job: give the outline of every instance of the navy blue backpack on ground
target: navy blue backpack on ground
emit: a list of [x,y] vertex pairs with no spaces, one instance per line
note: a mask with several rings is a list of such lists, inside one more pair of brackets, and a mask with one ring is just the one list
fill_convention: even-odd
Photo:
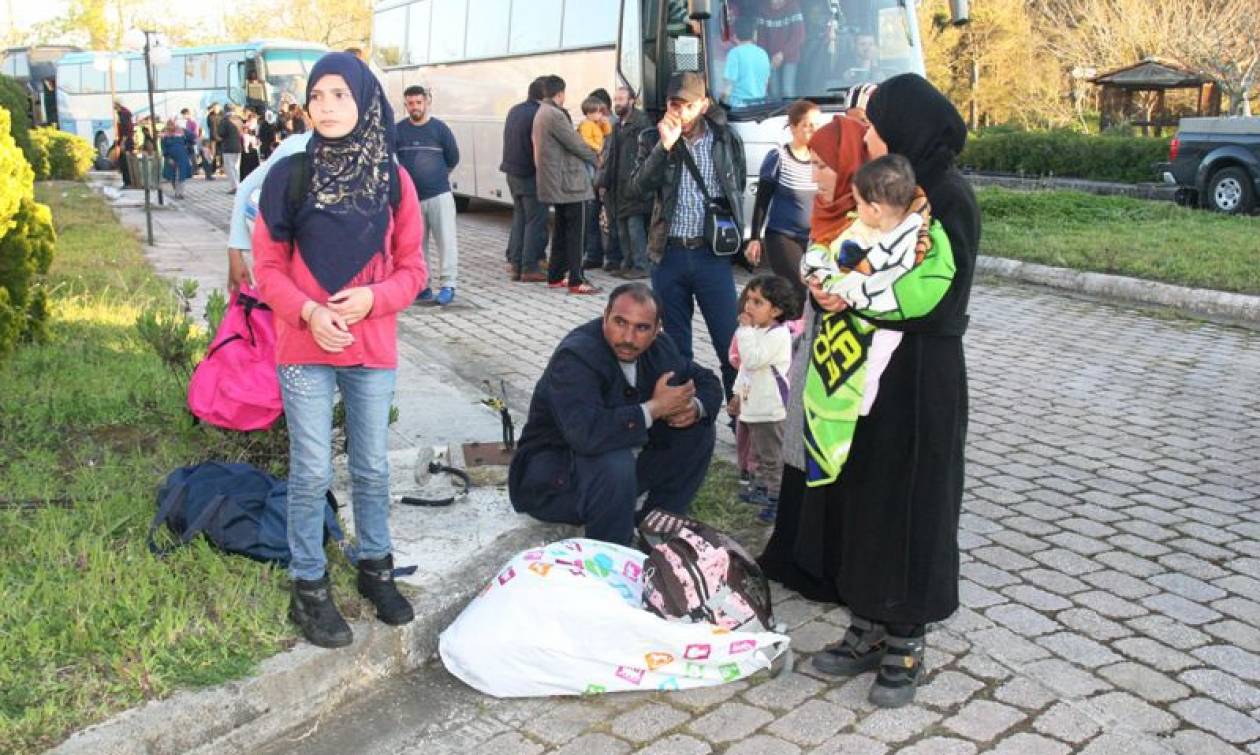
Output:
[[[287,566],[291,557],[287,537],[287,484],[249,464],[207,462],[175,470],[169,475],[157,493],[158,509],[149,529],[148,544],[154,554],[163,555],[190,542],[198,533],[203,533],[216,548],[228,553],[245,556],[254,560]],[[336,500],[329,491],[325,512],[325,541],[343,542],[345,538],[336,515]],[[176,545],[159,547],[154,538],[163,522],[177,539]]]

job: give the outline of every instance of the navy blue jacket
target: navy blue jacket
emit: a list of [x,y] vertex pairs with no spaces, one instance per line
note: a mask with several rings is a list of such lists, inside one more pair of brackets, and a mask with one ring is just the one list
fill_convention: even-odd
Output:
[[512,107],[509,111],[506,118],[503,137],[503,153],[500,171],[510,175],[522,178],[534,177],[536,171],[534,157],[532,133],[534,119],[541,102],[534,100],[527,100]]
[[724,394],[720,380],[710,371],[684,359],[668,335],[662,332],[637,361],[636,386],[630,386],[616,357],[603,336],[602,319],[595,319],[571,331],[560,343],[535,388],[527,420],[511,465],[508,488],[514,504],[567,485],[573,454],[592,455],[640,447],[673,431],[663,420],[655,421],[648,431],[641,404],[651,398],[651,393],[660,375],[673,370],[675,384],[694,380],[697,397],[704,408],[703,424],[712,424],[719,414]]

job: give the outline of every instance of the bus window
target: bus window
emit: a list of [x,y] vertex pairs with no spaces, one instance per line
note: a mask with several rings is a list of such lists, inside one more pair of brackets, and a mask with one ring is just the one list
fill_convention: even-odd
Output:
[[265,81],[268,86],[268,93],[272,107],[277,106],[282,100],[295,102],[304,101],[309,71],[325,53],[317,50],[285,50],[267,49],[262,54],[262,60],[265,67]]
[[214,59],[212,54],[187,55],[184,69],[186,85],[191,89],[214,89]]
[[403,53],[406,32],[407,10],[406,6],[402,6],[376,12],[374,17],[373,40],[373,56],[376,63],[383,67],[397,66],[404,62]]
[[510,50],[512,54],[556,50],[560,45],[560,19],[563,0],[513,0],[510,30]]
[[163,66],[156,67],[156,79],[154,85],[155,91],[175,90],[184,88],[184,68],[185,56],[173,56],[170,62]]
[[407,19],[407,40],[405,61],[410,64],[420,64],[427,63],[429,59],[430,38],[431,4],[430,0],[419,0],[409,5]]
[[76,94],[80,93],[81,76],[80,71],[82,66],[77,64],[59,66],[57,70],[57,85],[59,89],[68,94]]
[[463,58],[467,16],[467,0],[432,0],[433,6],[430,60],[437,62],[459,60]]
[[81,65],[82,75],[80,91],[85,94],[100,94],[109,92],[108,72],[97,68],[95,64],[90,63]]
[[129,61],[129,75],[127,76],[128,86],[128,90],[134,92],[143,92],[147,91],[148,85],[148,81],[143,59],[133,59]]
[[476,19],[476,31],[468,36],[466,51],[466,57],[471,58],[498,57],[508,54],[508,40],[511,0],[469,0],[469,19]]
[[618,0],[566,0],[564,12],[563,32],[561,43],[564,48],[584,47],[611,44],[615,39],[617,31]]

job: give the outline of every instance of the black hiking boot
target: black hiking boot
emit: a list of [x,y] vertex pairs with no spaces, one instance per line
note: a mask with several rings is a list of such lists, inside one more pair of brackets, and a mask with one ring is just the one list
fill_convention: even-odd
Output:
[[812,665],[816,670],[826,674],[838,676],[854,676],[876,668],[885,653],[885,640],[886,632],[883,626],[854,615],[849,628],[841,641],[830,645],[812,659]]
[[377,617],[384,623],[395,626],[407,624],[415,618],[412,606],[396,587],[393,576],[393,564],[392,555],[376,560],[362,560],[358,562],[357,588],[361,595],[368,599],[376,609]]
[[345,647],[352,642],[353,636],[350,628],[331,599],[329,578],[326,573],[321,579],[312,581],[292,580],[289,618],[298,625],[307,640],[317,646],[327,648]]
[[898,708],[906,705],[914,700],[917,686],[924,676],[924,663],[925,637],[908,638],[888,636],[886,642],[886,650],[881,661],[877,676],[869,694],[869,701],[880,708]]

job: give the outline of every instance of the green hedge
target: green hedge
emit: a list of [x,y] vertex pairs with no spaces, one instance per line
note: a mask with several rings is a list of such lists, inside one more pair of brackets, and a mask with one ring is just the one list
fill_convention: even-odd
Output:
[[40,281],[49,269],[56,241],[50,208],[35,201],[33,189],[34,174],[10,133],[10,112],[0,106],[0,356],[7,354],[22,340],[39,340],[44,336],[48,311],[47,297]]
[[90,169],[96,157],[96,149],[84,138],[50,127],[31,130],[31,140],[37,154],[38,163],[33,163],[37,180],[51,179],[60,180],[82,180]]
[[29,135],[30,129],[29,117],[27,113],[30,103],[25,87],[14,79],[0,74],[0,106],[9,111],[11,115],[10,134],[21,150],[27,161],[34,165],[37,158]]
[[1168,160],[1169,138],[1090,135],[1067,130],[1038,131],[1034,132],[999,129],[971,135],[959,161],[962,166],[981,171],[991,171],[1040,176],[1070,177],[1105,181],[1142,182],[1156,180],[1152,164]]

